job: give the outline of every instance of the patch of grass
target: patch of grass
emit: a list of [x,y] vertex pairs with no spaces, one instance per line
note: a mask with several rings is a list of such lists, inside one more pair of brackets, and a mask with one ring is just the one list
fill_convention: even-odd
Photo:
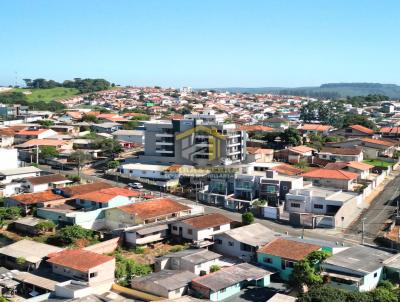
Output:
[[363,162],[374,166],[377,167],[386,167],[393,166],[394,164],[394,163],[382,160],[376,159],[367,159],[369,160],[364,160]]
[[29,102],[33,102],[40,101],[49,102],[70,97],[79,94],[79,92],[77,89],[73,88],[55,87],[57,88],[43,89],[34,89],[16,88],[11,91],[21,92],[25,93],[27,98]]

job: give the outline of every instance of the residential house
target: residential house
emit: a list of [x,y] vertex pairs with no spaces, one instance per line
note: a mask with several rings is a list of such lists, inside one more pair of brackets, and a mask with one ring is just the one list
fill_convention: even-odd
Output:
[[363,148],[364,158],[375,159],[381,157],[392,157],[396,148],[400,145],[399,141],[394,140],[387,138],[383,139],[383,138],[377,139],[379,138],[358,138],[354,139],[350,139],[343,142],[333,143],[329,144],[336,147],[357,148]]
[[358,177],[357,173],[341,170],[319,169],[315,169],[302,174],[304,180],[312,182],[316,186],[320,186],[340,189],[344,190],[349,191],[353,190],[354,185]]
[[85,282],[90,286],[96,288],[98,292],[110,290],[112,285],[114,282],[114,275],[116,263],[114,257],[96,253],[90,251],[79,249],[68,249],[60,252],[50,253],[47,262],[51,264],[53,273],[77,280]]
[[279,205],[281,201],[284,201],[287,193],[292,189],[299,189],[303,188],[303,176],[293,175],[294,176],[283,175],[273,170],[266,171],[266,176],[260,179],[259,194],[259,198],[269,201],[272,204]]
[[60,188],[60,187],[53,190],[55,193],[61,195],[66,198],[72,198],[78,195],[93,192],[99,191],[99,190],[113,187],[111,184],[103,182],[93,182],[95,183],[91,183],[79,185],[69,186]]
[[43,129],[33,126],[21,130],[16,133],[14,138],[16,143],[20,144],[33,139],[37,139],[39,140],[48,138],[57,134],[57,132],[53,130],[49,129]]
[[347,162],[351,161],[360,162],[363,160],[363,152],[362,148],[358,147],[356,148],[334,147],[323,147],[318,153],[318,157],[325,160],[332,161],[342,161]]
[[17,206],[22,208],[23,213],[31,213],[34,208],[37,208],[54,206],[57,204],[61,204],[65,202],[65,199],[61,196],[50,191],[44,191],[42,192],[30,193],[26,193],[9,197],[5,199],[4,204],[6,207],[10,207]]
[[291,191],[286,195],[285,209],[290,215],[290,223],[298,226],[325,227],[331,228],[348,226],[347,225],[353,221],[353,216],[348,214],[357,212],[357,208],[362,204],[362,196],[356,193],[350,192],[344,192],[339,189],[331,189],[311,186],[306,188],[289,190]]
[[272,162],[273,160],[274,150],[272,149],[267,149],[255,147],[247,147],[247,153],[246,162],[250,163],[255,162],[263,162],[261,163],[268,162]]
[[326,169],[337,169],[346,170],[355,173],[359,174],[359,179],[367,179],[374,166],[363,162],[353,161],[349,161],[351,162],[340,162],[330,163],[325,166]]
[[39,176],[42,171],[42,170],[33,166],[27,166],[25,167],[14,168],[8,169],[0,170],[0,183],[2,184],[6,184],[10,183],[15,180],[21,180],[25,178]]
[[34,236],[39,235],[37,234],[41,232],[37,229],[37,225],[45,220],[31,216],[25,216],[27,217],[23,217],[16,220],[12,223],[12,228],[18,232],[24,234],[32,235]]
[[191,214],[191,208],[188,206],[177,202],[168,198],[159,198],[118,207],[107,210],[105,215],[106,225],[109,229],[125,228],[137,225],[144,225],[157,222],[172,220],[184,216]]
[[33,193],[46,191],[50,189],[53,189],[59,187],[64,187],[68,184],[73,182],[69,180],[64,176],[60,174],[50,174],[48,175],[38,176],[34,177],[30,177],[25,179],[23,184],[23,188],[26,192]]
[[37,216],[46,219],[54,221],[58,224],[76,224],[89,229],[95,229],[95,230],[104,228],[106,224],[106,218],[105,216],[106,210],[121,206],[128,205],[136,201],[136,199],[141,194],[136,191],[116,187],[106,188],[95,192],[91,192],[75,195],[72,199],[66,200],[62,203],[51,207],[41,208],[37,209]]
[[184,239],[196,242],[200,242],[206,240],[211,240],[215,234],[216,234],[230,230],[230,224],[232,221],[231,219],[221,214],[217,213],[212,213],[203,215],[189,218],[172,223],[172,229],[171,234],[178,236]]
[[220,301],[231,298],[233,296],[240,293],[242,289],[250,285],[252,286],[267,287],[270,283],[270,276],[272,272],[248,263],[243,263],[231,266],[205,276],[198,277],[192,280],[192,289],[203,298],[208,299],[211,301]]
[[105,123],[93,124],[92,127],[93,131],[97,133],[104,133],[111,134],[116,131],[122,129],[122,125],[118,123],[112,122],[103,122]]
[[306,162],[308,161],[308,158],[312,157],[313,154],[316,150],[307,146],[301,145],[302,146],[289,147],[287,150],[287,162],[291,163],[292,164],[299,163],[303,161]]
[[161,180],[165,181],[173,179],[179,179],[179,172],[173,168],[177,165],[170,166],[172,165],[157,165],[137,163],[133,163],[131,164],[127,164],[121,165],[117,170],[124,175],[140,178],[143,178],[153,180]]
[[0,148],[2,148],[11,147],[14,143],[14,137],[16,133],[12,128],[0,128]]
[[288,281],[293,270],[294,266],[297,262],[306,258],[311,252],[316,251],[322,249],[318,245],[299,242],[282,238],[278,238],[259,248],[257,252],[257,262],[261,265],[270,269],[278,272],[281,279]]
[[329,284],[335,287],[352,291],[369,291],[375,288],[380,281],[384,279],[384,267],[386,262],[393,258],[393,254],[378,249],[373,247],[364,246],[360,245],[356,245],[332,256],[325,260],[321,265],[322,273]]
[[141,291],[160,297],[171,299],[178,298],[188,293],[187,292],[190,284],[192,280],[198,276],[193,273],[188,271],[166,270],[161,270],[161,271],[153,273],[149,275],[137,278],[133,278],[131,282],[131,288]]
[[381,137],[388,138],[400,138],[400,127],[382,127],[379,131],[379,133],[383,136]]
[[361,125],[351,125],[342,129],[333,131],[331,134],[334,135],[342,136],[346,138],[366,137],[371,137],[375,134],[374,130],[368,128]]
[[256,252],[258,248],[275,239],[275,238],[281,235],[258,223],[253,223],[253,224],[236,228],[214,236],[214,241],[213,250],[221,254],[228,256],[239,258],[245,261],[255,260],[256,256]]
[[[61,248],[46,244],[37,242],[32,240],[23,239],[21,240],[10,244],[0,248],[0,259],[1,265],[5,266],[12,269],[25,269],[34,270],[38,269],[41,263],[46,260],[49,254],[59,252],[63,250]],[[17,263],[18,258],[26,260],[23,264]]]
[[333,130],[333,127],[329,125],[315,124],[304,124],[298,128],[302,134],[307,135],[320,135],[324,136],[328,135],[331,130]]
[[73,149],[73,145],[72,141],[53,139],[32,139],[25,141],[25,142],[15,146],[15,148],[19,149],[20,156],[24,156],[25,159],[30,159],[29,155],[33,154],[33,150],[29,150],[31,153],[24,154],[23,150],[20,149],[34,149],[35,155],[36,157],[36,148],[45,147],[53,147],[57,149],[58,150],[71,150]]
[[184,270],[189,271],[198,275],[204,275],[210,273],[210,269],[213,265],[217,265],[220,263],[219,260],[222,256],[221,255],[206,249],[189,249],[173,253],[155,259],[155,272],[167,269],[168,270]]
[[266,126],[276,129],[276,131],[282,131],[289,128],[289,120],[283,118],[277,117],[272,117],[263,121],[263,124]]
[[165,240],[170,237],[170,225],[167,223],[159,222],[154,224],[134,226],[135,227],[129,227],[124,229],[124,242],[126,246],[132,247],[145,246],[149,244],[154,244]]

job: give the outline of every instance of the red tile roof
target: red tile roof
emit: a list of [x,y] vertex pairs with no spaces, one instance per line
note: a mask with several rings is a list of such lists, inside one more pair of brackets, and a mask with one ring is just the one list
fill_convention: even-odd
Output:
[[88,251],[79,249],[69,249],[56,253],[48,255],[49,257],[48,262],[55,265],[59,265],[65,267],[80,271],[81,272],[88,272],[90,269],[111,261],[114,261],[114,257],[109,256]]
[[226,224],[230,224],[232,221],[231,219],[221,214],[217,213],[210,213],[212,214],[208,214],[195,217],[186,219],[182,221],[182,222],[191,226],[194,228],[199,229],[203,229],[210,228]]
[[397,144],[395,143],[390,141],[379,139],[366,138],[362,138],[361,141],[368,143],[376,144],[379,145],[383,145],[389,147],[395,146]]
[[310,147],[303,145],[299,145],[301,146],[297,146],[288,148],[289,150],[289,151],[302,154],[305,153],[311,152],[312,151],[316,151],[316,150]]
[[384,127],[379,130],[380,133],[390,133],[399,134],[400,132],[400,127]]
[[10,198],[19,202],[20,203],[27,205],[36,204],[38,203],[51,201],[63,199],[63,197],[59,195],[55,194],[51,191],[46,191],[42,192],[32,193],[27,193],[10,197]]
[[359,174],[355,173],[341,170],[328,169],[324,169],[320,168],[322,169],[316,169],[302,174],[303,177],[316,178],[329,179],[348,180],[352,180],[357,178]]
[[297,175],[302,173],[303,171],[303,170],[289,164],[283,163],[282,164],[272,167],[271,169],[279,173],[279,174],[292,175]]
[[107,188],[90,192],[78,195],[75,195],[74,198],[91,201],[101,203],[105,203],[117,196],[132,197],[136,197],[140,196],[140,192],[126,189],[117,187],[110,187],[112,188]]
[[59,140],[55,139],[31,139],[26,142],[21,144],[20,146],[27,146],[25,147],[34,146],[47,146],[60,147],[65,145],[69,145],[72,143],[68,141]]
[[361,132],[367,134],[374,134],[374,130],[368,128],[361,125],[350,125],[352,126],[348,126],[353,129]]
[[22,129],[24,130],[20,130],[17,134],[19,135],[32,136],[36,136],[45,132],[49,130],[50,129],[36,129],[32,130],[28,129]]
[[374,168],[374,166],[366,163],[354,161],[351,161],[347,163],[347,166],[358,170],[368,170]]
[[260,252],[290,260],[298,261],[303,259],[309,254],[314,251],[318,251],[321,247],[317,245],[290,240],[285,239],[281,238],[278,238],[273,241],[260,248],[257,252]]
[[267,149],[256,147],[247,147],[246,149],[249,154],[264,154],[271,155],[275,152],[274,151],[273,149]]
[[0,136],[14,136],[16,132],[11,128],[0,128]]
[[323,147],[320,151],[320,153],[327,153],[343,155],[358,155],[363,152],[361,148],[349,148],[331,147]]
[[159,199],[155,199],[136,203],[124,206],[118,207],[121,211],[131,214],[134,214],[138,216],[142,219],[154,218],[175,213],[183,211],[190,210],[191,208],[185,205],[179,203],[171,199],[167,198],[161,198]]
[[64,188],[60,189],[69,196],[74,197],[77,195],[83,194],[96,191],[107,188],[110,188],[114,186],[104,182],[95,182],[97,183],[92,183],[80,185],[71,186]]
[[322,132],[327,131],[333,128],[329,125],[315,124],[305,124],[299,128],[302,130],[311,131],[318,131]]
[[243,125],[239,127],[239,130],[241,130],[249,132],[273,132],[277,130],[275,129],[270,127],[259,125]]

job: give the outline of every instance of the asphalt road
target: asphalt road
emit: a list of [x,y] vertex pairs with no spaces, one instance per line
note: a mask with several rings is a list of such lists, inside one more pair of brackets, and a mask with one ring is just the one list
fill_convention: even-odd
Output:
[[399,199],[400,187],[400,176],[398,171],[395,171],[396,177],[388,183],[382,192],[374,199],[369,208],[362,213],[356,223],[355,223],[346,230],[346,237],[361,238],[362,228],[362,222],[364,219],[364,232],[365,242],[372,243],[382,230],[384,229],[386,221],[391,218],[396,211],[397,205],[397,200]]

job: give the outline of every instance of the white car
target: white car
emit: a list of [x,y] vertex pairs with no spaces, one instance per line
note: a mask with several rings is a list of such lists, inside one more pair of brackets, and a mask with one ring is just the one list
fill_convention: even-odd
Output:
[[136,189],[142,189],[143,187],[144,186],[140,183],[136,182],[134,183],[130,183],[127,185],[131,188]]

